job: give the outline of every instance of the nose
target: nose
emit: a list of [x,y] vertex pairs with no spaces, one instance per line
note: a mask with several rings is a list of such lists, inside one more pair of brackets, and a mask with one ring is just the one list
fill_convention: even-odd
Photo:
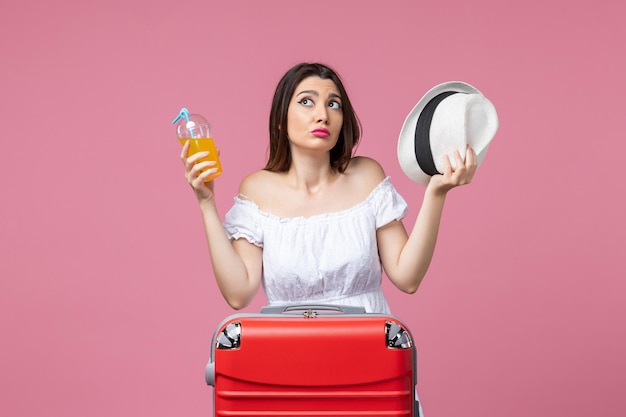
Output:
[[316,113],[316,123],[324,123],[324,124],[328,122],[328,110],[327,106],[322,104],[318,106]]

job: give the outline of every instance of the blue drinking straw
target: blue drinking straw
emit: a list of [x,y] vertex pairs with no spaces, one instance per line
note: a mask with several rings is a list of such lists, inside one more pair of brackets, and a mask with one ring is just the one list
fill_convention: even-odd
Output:
[[187,121],[188,122],[190,121],[189,114],[189,112],[187,108],[182,108],[180,111],[180,112],[176,118],[172,121],[172,124],[175,124],[179,119],[184,117]]
[[189,112],[187,108],[182,108],[180,112],[176,118],[172,121],[172,124],[174,124],[183,117],[187,121],[186,126],[192,138],[194,137],[193,130],[195,126],[194,122],[190,120],[190,116]]

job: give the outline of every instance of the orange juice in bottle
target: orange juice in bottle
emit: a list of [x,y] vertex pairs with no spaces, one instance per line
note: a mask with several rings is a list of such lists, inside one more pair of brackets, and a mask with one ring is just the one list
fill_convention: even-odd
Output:
[[183,146],[188,140],[190,144],[188,152],[188,156],[192,155],[198,152],[205,151],[209,152],[208,156],[199,160],[198,162],[209,161],[215,161],[215,165],[204,170],[217,168],[216,172],[205,179],[205,182],[211,181],[223,173],[221,165],[211,132],[211,126],[205,118],[198,114],[190,114],[186,108],[183,108],[172,123],[177,125],[176,127],[178,140]]

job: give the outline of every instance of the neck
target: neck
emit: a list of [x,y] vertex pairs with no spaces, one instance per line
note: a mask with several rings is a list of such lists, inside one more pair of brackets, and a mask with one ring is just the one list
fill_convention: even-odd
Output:
[[324,189],[326,185],[335,179],[337,175],[337,171],[330,166],[329,157],[328,152],[325,157],[310,157],[301,155],[293,158],[290,168],[287,174],[290,186],[310,194],[315,194]]

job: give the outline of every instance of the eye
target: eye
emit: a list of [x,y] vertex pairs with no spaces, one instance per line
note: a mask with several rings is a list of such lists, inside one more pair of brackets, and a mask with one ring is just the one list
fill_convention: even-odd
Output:
[[313,101],[311,99],[307,98],[304,98],[297,102],[305,106],[309,106],[313,105]]
[[331,101],[328,105],[330,108],[335,109],[341,109],[342,107],[340,102],[336,101]]

